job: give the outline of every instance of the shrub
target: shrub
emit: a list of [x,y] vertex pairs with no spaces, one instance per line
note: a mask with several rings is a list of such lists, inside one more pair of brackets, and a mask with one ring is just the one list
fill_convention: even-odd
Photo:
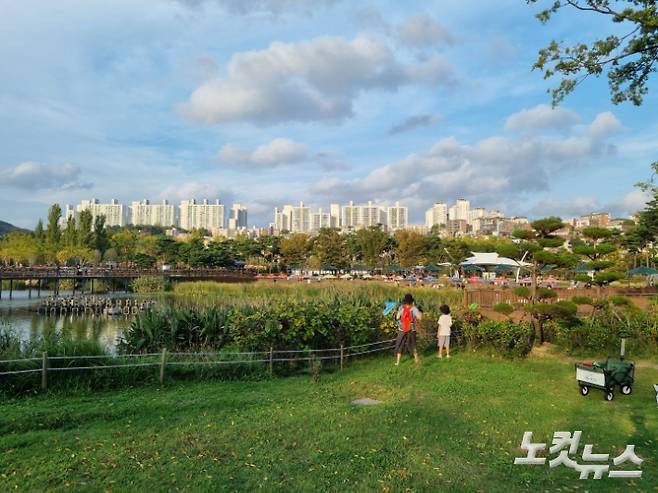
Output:
[[147,293],[164,292],[166,289],[166,283],[163,277],[157,276],[143,276],[133,280],[131,284],[132,290],[136,293]]
[[498,303],[493,306],[493,310],[498,313],[502,314],[506,316],[510,316],[514,311],[515,309],[511,304],[505,303]]
[[634,306],[630,299],[624,296],[618,295],[613,295],[608,298],[608,299],[614,306],[621,307],[630,308],[634,307]]
[[537,288],[536,295],[539,300],[544,300],[553,299],[557,298],[557,292],[549,288],[542,287],[538,287],[540,288]]
[[516,296],[523,298],[529,298],[530,296],[530,290],[528,287],[524,286],[517,286],[519,287],[515,287],[513,291]]
[[577,305],[593,305],[594,301],[593,303],[593,299],[587,296],[572,296],[571,301]]
[[510,321],[501,322],[488,321],[477,324],[465,324],[463,328],[464,333],[468,346],[472,351],[481,348],[489,348],[494,349],[505,356],[511,356],[524,357],[531,351],[534,335],[534,331],[531,325],[527,323],[514,323]]

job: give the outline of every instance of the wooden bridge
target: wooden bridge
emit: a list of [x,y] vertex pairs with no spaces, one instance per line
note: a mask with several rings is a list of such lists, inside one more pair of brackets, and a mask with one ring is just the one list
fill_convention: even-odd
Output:
[[[127,291],[129,281],[140,277],[161,277],[169,281],[206,281],[229,282],[250,282],[256,279],[253,273],[242,270],[212,269],[146,269],[119,267],[49,267],[9,268],[0,268],[0,286],[3,281],[9,281],[9,300],[13,295],[14,281],[26,281],[30,298],[34,288],[40,297],[44,282],[54,282],[54,292],[59,295],[59,284],[61,280],[73,280],[73,291],[75,294],[76,282],[90,281],[90,292],[94,294],[94,280],[116,280],[123,281],[124,290]],[[2,292],[0,288],[0,299],[2,299]]]

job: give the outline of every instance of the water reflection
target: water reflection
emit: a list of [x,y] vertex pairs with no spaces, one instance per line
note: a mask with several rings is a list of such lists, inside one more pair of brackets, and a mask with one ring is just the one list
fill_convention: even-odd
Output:
[[9,327],[25,341],[31,341],[43,336],[51,335],[57,333],[75,340],[94,340],[99,342],[109,349],[113,349],[122,333],[131,323],[133,317],[115,317],[90,313],[77,315],[73,314],[45,314],[36,312],[37,305],[20,303],[17,305],[5,306],[0,305],[0,327]]

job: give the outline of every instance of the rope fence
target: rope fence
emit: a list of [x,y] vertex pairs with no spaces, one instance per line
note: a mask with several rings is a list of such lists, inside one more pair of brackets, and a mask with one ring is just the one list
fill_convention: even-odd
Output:
[[[339,361],[341,371],[346,360],[354,357],[393,349],[395,339],[386,340],[340,348],[279,350],[272,348],[268,351],[202,352],[168,352],[165,348],[159,353],[144,353],[113,355],[67,355],[50,356],[45,352],[39,357],[0,360],[0,365],[16,365],[33,363],[40,360],[41,364],[39,368],[16,369],[0,371],[0,376],[36,373],[42,373],[42,390],[48,390],[48,372],[57,372],[131,368],[160,366],[160,383],[164,382],[166,367],[173,366],[239,365],[268,364],[270,377],[272,376],[274,363],[297,362],[310,362],[312,367],[314,362],[333,360]],[[68,362],[73,365],[79,360],[101,360],[98,365],[50,366],[50,362]],[[138,358],[158,358],[158,361],[139,362]],[[138,361],[122,364],[113,364],[125,359]],[[194,358],[186,360],[180,358]],[[255,358],[244,358],[250,356]]]

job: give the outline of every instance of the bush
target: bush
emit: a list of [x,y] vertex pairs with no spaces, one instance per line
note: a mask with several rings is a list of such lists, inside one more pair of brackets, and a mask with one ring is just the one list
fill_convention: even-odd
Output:
[[618,295],[613,295],[608,298],[608,299],[614,306],[621,307],[630,308],[634,307],[634,306],[630,299],[624,296]]
[[542,300],[554,299],[557,298],[557,292],[549,288],[542,287],[538,287],[536,293],[537,299]]
[[593,303],[593,299],[587,296],[572,296],[571,301],[577,305],[593,305],[594,301]]
[[465,324],[463,328],[469,350],[474,350],[482,348],[490,348],[495,350],[504,356],[513,357],[524,357],[531,351],[534,334],[534,330],[530,324],[526,323],[514,323],[510,321],[501,322],[487,321],[476,325],[472,324]]
[[515,309],[511,304],[505,303],[498,303],[493,306],[493,310],[498,313],[508,316],[512,314],[515,310]]
[[131,283],[132,290],[136,293],[147,293],[164,292],[166,289],[166,283],[163,277],[159,276],[143,276],[133,280]]
[[513,291],[516,296],[523,298],[529,298],[530,296],[530,290],[528,287],[524,286],[517,286],[519,287],[515,287]]

